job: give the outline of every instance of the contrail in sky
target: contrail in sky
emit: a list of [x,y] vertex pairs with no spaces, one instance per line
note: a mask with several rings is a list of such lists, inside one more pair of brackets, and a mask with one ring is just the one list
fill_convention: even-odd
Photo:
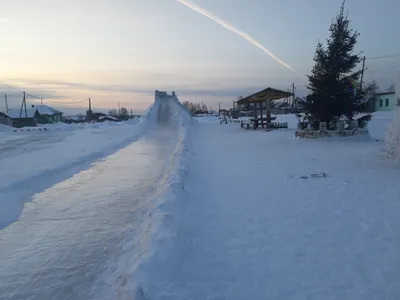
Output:
[[250,43],[259,48],[279,63],[298,75],[304,78],[305,76],[297,71],[286,63],[274,55],[271,51],[266,48],[251,36],[235,28],[235,27],[224,21],[210,12],[204,9],[198,5],[191,2],[187,0],[176,0],[181,4],[193,10],[214,21],[222,26],[228,30],[233,32],[240,36],[246,40]]

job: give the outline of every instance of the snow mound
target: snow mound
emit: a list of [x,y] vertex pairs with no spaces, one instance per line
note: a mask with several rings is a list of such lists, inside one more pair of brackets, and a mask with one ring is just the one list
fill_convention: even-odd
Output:
[[388,129],[385,140],[385,147],[388,155],[393,158],[400,159],[400,109],[398,109],[394,118],[391,124]]

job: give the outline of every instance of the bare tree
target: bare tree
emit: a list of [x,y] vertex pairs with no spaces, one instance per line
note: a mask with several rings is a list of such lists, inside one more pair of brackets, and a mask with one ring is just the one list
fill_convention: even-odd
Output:
[[128,111],[125,107],[121,107],[120,111],[120,115],[123,117],[127,117],[128,115]]
[[365,111],[370,112],[376,111],[375,110],[375,96],[379,89],[378,83],[374,80],[370,82],[366,84],[366,85],[363,92],[364,92],[365,101],[364,103],[365,107]]
[[395,84],[393,84],[389,86],[386,90],[388,92],[395,92]]
[[117,117],[118,115],[118,113],[116,109],[111,109],[108,113],[109,116]]
[[379,87],[378,83],[374,80],[368,83],[367,83],[364,89],[365,95],[365,99],[369,100],[370,99],[374,98],[376,93],[378,92],[379,88]]

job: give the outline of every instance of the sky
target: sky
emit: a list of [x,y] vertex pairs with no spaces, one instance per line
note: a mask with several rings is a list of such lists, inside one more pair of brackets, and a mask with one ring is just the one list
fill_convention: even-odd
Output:
[[[307,95],[306,79],[282,65],[251,43],[213,21],[174,0],[0,0],[0,81],[26,91],[32,95],[43,99],[43,103],[58,107],[62,106],[65,111],[85,111],[89,96],[95,110],[107,110],[121,105],[140,113],[154,101],[154,90],[175,91],[181,101],[203,102],[216,108],[220,101],[222,107],[229,107],[238,96],[245,96],[269,86],[286,90],[295,82],[297,96]],[[191,0],[196,4],[255,39],[282,61],[301,74],[309,74],[313,64],[313,56],[318,40],[325,41],[329,34],[329,25],[339,10],[342,0]],[[400,41],[398,37],[400,2],[396,0],[371,1],[367,0],[346,0],[346,7],[352,27],[360,32],[357,50],[370,58],[400,53]],[[400,56],[382,59],[367,59],[365,80],[377,80],[382,90],[400,81]],[[18,107],[21,102],[21,93],[0,85],[0,110],[4,108],[1,94],[7,91],[10,107]],[[41,101],[28,96],[28,104],[36,104]]]

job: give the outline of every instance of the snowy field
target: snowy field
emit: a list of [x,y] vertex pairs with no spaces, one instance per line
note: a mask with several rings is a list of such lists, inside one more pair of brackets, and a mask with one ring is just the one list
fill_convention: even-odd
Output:
[[89,167],[91,163],[114,152],[132,142],[140,133],[143,127],[138,125],[138,120],[131,120],[127,122],[120,123],[78,124],[71,125],[63,124],[55,124],[43,125],[33,128],[25,128],[21,131],[14,132],[13,128],[2,125],[0,129],[0,229],[18,218],[25,202],[30,200],[35,193],[41,192],[52,185],[69,177],[76,173]]
[[288,121],[290,129],[267,132],[240,129],[238,124],[220,124],[216,118],[199,118],[190,136],[187,171],[179,201],[166,203],[162,208],[168,216],[163,237],[158,238],[158,249],[151,260],[141,267],[140,283],[143,289],[143,299],[199,300],[212,299],[337,299],[345,300],[400,299],[399,257],[400,243],[400,201],[398,187],[399,164],[386,159],[382,152],[384,133],[393,115],[389,113],[378,113],[370,124],[371,138],[354,137],[341,139],[299,140],[294,138],[295,117],[291,116],[278,116],[278,121]]

